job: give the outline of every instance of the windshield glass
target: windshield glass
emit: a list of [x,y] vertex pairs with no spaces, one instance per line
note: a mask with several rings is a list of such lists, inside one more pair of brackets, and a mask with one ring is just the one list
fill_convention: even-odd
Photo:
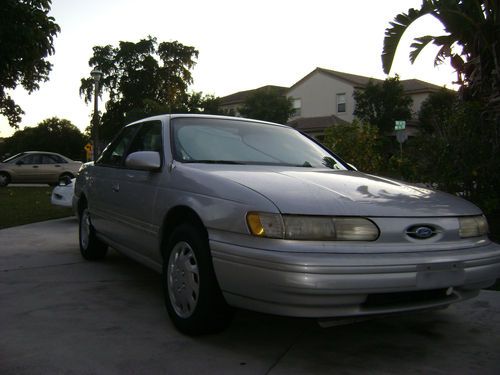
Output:
[[287,127],[240,120],[199,118],[175,118],[173,122],[173,144],[174,158],[178,161],[188,163],[252,164],[257,165],[279,165],[315,168],[348,169],[331,154],[315,143],[295,130]]
[[4,162],[2,163],[6,163],[11,162],[15,159],[25,154],[23,153],[19,153],[15,155],[8,158],[2,161]]

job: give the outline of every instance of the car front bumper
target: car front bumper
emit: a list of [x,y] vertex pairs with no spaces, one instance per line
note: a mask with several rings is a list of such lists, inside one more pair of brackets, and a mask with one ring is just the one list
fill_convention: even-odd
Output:
[[476,296],[480,289],[492,285],[500,275],[500,246],[485,240],[482,245],[464,249],[432,250],[418,252],[356,253],[308,252],[305,246],[303,252],[295,250],[290,252],[258,248],[245,243],[245,236],[232,236],[229,242],[217,233],[210,236],[210,244],[216,276],[227,302],[232,306],[279,315],[316,318],[371,315],[436,308]]

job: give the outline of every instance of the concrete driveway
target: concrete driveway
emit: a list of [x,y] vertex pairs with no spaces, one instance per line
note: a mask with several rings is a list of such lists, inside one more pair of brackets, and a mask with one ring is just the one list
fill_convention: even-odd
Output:
[[77,242],[77,223],[74,217],[8,229],[0,230],[0,374],[7,374],[338,374],[500,374],[500,292],[483,291],[479,297],[438,312],[376,319],[354,324],[322,329],[313,320],[282,318],[239,310],[230,328],[221,334],[196,338],[183,336],[174,329],[164,309],[159,275],[111,250],[105,262],[91,263],[80,258]]

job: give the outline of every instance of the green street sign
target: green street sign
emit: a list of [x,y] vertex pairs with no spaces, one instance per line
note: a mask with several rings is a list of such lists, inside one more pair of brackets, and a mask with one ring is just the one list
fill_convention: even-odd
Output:
[[404,130],[406,126],[406,121],[395,121],[395,125],[394,130]]

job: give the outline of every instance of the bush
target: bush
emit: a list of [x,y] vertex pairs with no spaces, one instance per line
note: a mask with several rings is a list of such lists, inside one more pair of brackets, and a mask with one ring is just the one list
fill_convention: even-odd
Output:
[[376,173],[382,169],[383,161],[381,154],[381,141],[378,129],[374,126],[367,124],[363,124],[355,120],[352,124],[342,124],[336,125],[327,129],[323,143],[346,161],[352,164],[361,171],[368,173]]

